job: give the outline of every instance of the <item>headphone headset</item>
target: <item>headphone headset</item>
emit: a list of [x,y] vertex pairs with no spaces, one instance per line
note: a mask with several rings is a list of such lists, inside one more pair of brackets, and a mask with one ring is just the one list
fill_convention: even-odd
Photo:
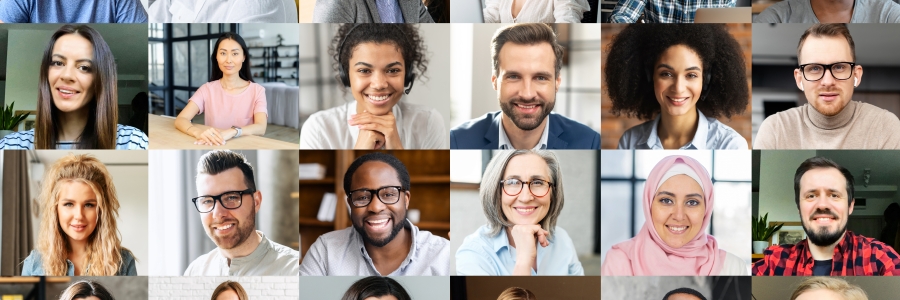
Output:
[[854,87],[858,87],[858,78],[854,77]]
[[[704,100],[708,94],[709,83],[711,79],[712,69],[713,71],[712,65],[708,70],[704,70],[703,75],[703,79],[702,86],[701,95],[698,101]],[[652,83],[652,75],[651,68],[647,68],[645,73],[647,82]]]
[[[340,43],[338,50],[339,78],[345,87],[350,87],[350,82],[349,73],[343,67],[343,65],[340,61],[343,52],[344,44],[354,30],[362,24],[356,24],[347,31]],[[409,94],[413,86],[415,79],[417,75],[413,71],[412,63],[407,62],[405,67],[404,90],[404,94]]]

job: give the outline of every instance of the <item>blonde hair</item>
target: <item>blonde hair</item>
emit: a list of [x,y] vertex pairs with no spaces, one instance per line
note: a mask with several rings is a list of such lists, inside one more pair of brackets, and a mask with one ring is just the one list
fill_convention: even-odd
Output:
[[491,236],[497,235],[501,229],[513,226],[502,211],[502,190],[500,183],[511,159],[516,156],[528,154],[533,154],[539,156],[546,162],[550,178],[549,181],[553,184],[549,193],[550,197],[550,206],[547,214],[540,222],[541,227],[553,235],[557,219],[564,205],[564,194],[562,174],[560,165],[554,153],[546,150],[507,150],[499,152],[489,163],[484,172],[480,187],[480,196],[484,213],[487,218]]
[[249,298],[246,292],[243,288],[241,284],[235,281],[230,281],[230,280],[221,283],[214,291],[211,297],[211,300],[215,300],[220,294],[226,291],[231,290],[235,292],[240,300],[248,300]]
[[79,182],[89,186],[97,198],[99,211],[97,225],[88,238],[86,253],[87,257],[83,276],[113,276],[117,274],[123,261],[122,251],[129,251],[122,247],[116,224],[119,205],[112,179],[104,165],[94,157],[86,154],[69,154],[56,162],[45,175],[39,198],[41,203],[41,215],[39,239],[37,250],[42,255],[42,265],[46,276],[65,276],[67,272],[67,258],[71,247],[65,233],[60,226],[57,208],[61,183]]
[[537,300],[536,296],[530,291],[524,288],[518,287],[510,287],[503,291],[496,300]]
[[790,300],[794,300],[802,294],[808,291],[819,289],[826,289],[841,295],[846,300],[868,300],[867,296],[864,290],[857,285],[851,284],[840,278],[824,277],[810,277],[801,283],[793,293],[791,296]]

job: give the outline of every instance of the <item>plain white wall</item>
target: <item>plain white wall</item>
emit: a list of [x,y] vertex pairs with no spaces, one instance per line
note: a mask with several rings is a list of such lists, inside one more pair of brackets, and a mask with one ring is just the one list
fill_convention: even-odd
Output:
[[[597,195],[596,178],[596,151],[586,150],[566,150],[564,151],[553,151],[556,155],[561,166],[563,179],[565,186],[565,204],[557,222],[557,226],[565,229],[575,244],[575,249],[579,256],[587,256],[592,255],[594,235],[595,200]],[[451,189],[451,244],[451,274],[455,276],[455,253],[462,243],[465,237],[473,233],[481,226],[487,224],[481,204],[481,200],[477,190],[463,189]],[[481,160],[477,161],[457,162],[451,161],[451,164],[459,163],[474,164],[480,169]]]
[[[327,299],[340,299],[350,286],[355,282],[366,277],[346,276],[309,276],[300,281],[300,300],[308,299],[312,300]],[[450,299],[450,290],[449,277],[443,276],[397,276],[395,277],[389,277],[400,283],[412,299],[419,300],[430,299],[437,300]]]
[[794,150],[790,151],[761,151],[760,157],[759,196],[759,215],[762,216],[768,213],[768,221],[800,221],[799,213],[794,199],[793,180],[798,166],[807,159],[816,155],[816,150]]

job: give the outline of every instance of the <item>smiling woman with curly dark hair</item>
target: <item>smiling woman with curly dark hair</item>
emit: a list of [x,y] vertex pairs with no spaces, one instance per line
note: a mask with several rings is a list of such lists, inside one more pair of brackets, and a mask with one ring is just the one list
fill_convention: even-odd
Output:
[[605,87],[613,105],[612,112],[616,115],[624,115],[648,121],[628,129],[619,141],[618,148],[623,149],[748,149],[747,141],[733,129],[717,121],[718,117],[730,117],[744,112],[749,99],[749,90],[742,48],[722,24],[633,24],[623,29],[610,43],[604,71]]

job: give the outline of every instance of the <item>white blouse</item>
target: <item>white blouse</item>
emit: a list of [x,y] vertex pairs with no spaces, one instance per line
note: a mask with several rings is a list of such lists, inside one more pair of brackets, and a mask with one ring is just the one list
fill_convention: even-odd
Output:
[[153,23],[287,23],[297,20],[288,20],[288,14],[283,0],[158,0],[148,7],[149,20]]
[[[300,149],[353,149],[359,134],[359,129],[355,126],[351,126],[347,123],[356,111],[356,102],[352,101],[343,105],[314,113],[303,123],[300,134]],[[398,134],[404,149],[449,149],[449,132],[445,129],[442,116],[437,110],[428,107],[399,101],[392,109],[395,119]]]
[[485,23],[580,23],[585,11],[590,11],[590,6],[586,0],[524,0],[525,2],[517,17],[512,17],[512,5],[514,0],[485,0],[485,7],[483,11]]

